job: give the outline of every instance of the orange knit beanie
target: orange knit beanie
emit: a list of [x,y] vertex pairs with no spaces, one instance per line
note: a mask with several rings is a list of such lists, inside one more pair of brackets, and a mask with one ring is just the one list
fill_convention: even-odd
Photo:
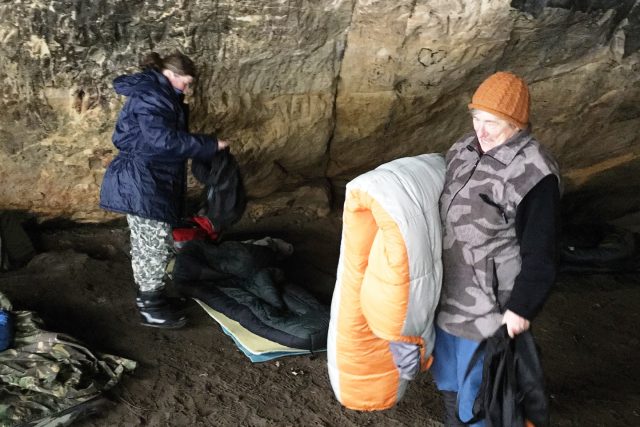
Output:
[[527,127],[529,120],[529,107],[530,99],[527,84],[520,78],[512,73],[504,72],[497,72],[482,82],[472,97],[472,101],[468,106],[469,109],[476,109],[488,112],[508,121],[521,129]]

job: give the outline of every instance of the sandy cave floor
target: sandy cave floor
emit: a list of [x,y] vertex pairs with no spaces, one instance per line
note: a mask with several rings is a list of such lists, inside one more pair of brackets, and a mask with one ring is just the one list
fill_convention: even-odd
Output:
[[[44,320],[48,330],[67,333],[85,342],[91,349],[132,358],[139,362],[139,367],[106,396],[112,401],[103,414],[78,422],[79,426],[441,426],[442,412],[438,396],[427,372],[411,383],[403,400],[394,409],[372,413],[362,413],[345,409],[334,399],[326,369],[326,354],[290,357],[253,365],[204,311],[194,305],[189,311],[190,324],[183,330],[168,331],[140,326],[133,302],[135,293],[128,256],[128,233],[125,227],[83,226],[69,229],[44,229],[39,235],[37,243],[40,254],[25,268],[0,275],[0,289],[8,295],[16,309],[35,310]],[[542,351],[554,426],[640,426],[640,278],[634,275],[562,275],[546,307],[534,324],[534,332]],[[305,286],[328,304],[332,293],[338,256],[341,224],[339,216],[334,214],[320,220],[297,216],[269,218],[256,223],[241,223],[226,239],[239,240],[248,237],[279,236],[295,245],[295,253],[285,266],[288,277]]]

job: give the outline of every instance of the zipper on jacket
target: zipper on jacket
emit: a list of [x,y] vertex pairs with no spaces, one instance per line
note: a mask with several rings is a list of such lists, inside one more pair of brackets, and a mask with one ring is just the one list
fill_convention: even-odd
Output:
[[508,223],[508,219],[505,211],[502,206],[498,204],[492,200],[490,198],[487,194],[483,193],[478,194],[482,200],[486,203],[498,209],[506,224]]

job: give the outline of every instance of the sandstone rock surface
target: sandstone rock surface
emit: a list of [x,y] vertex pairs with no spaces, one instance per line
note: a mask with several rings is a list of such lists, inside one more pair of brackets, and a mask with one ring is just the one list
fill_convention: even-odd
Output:
[[566,194],[578,210],[586,206],[609,218],[640,209],[637,193],[640,188],[638,130],[640,126],[640,1],[534,1],[442,0],[204,1],[99,0],[91,2],[64,0],[0,0],[0,106],[0,209],[22,209],[46,218],[58,217],[87,222],[104,221],[116,217],[98,209],[99,186],[106,166],[116,152],[109,139],[122,100],[111,91],[111,80],[119,74],[136,71],[137,60],[152,49],[164,54],[178,48],[194,59],[200,71],[191,104],[193,131],[214,132],[231,141],[244,173],[247,189],[262,214],[278,212],[283,200],[296,200],[296,205],[304,207],[309,193],[309,212],[325,212],[330,202],[320,209],[317,191],[290,192],[326,178],[337,184],[396,157],[445,150],[458,136],[471,129],[465,107],[475,87],[495,70],[511,70],[523,76],[530,84],[533,100],[532,120],[537,137],[559,158],[566,184]]

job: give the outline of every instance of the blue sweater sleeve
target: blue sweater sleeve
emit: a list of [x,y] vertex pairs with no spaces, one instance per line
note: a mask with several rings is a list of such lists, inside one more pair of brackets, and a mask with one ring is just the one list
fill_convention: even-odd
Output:
[[556,247],[559,218],[560,195],[557,176],[549,175],[541,180],[525,197],[520,204],[517,210],[515,224],[522,262],[521,270],[515,281],[511,296],[505,308],[529,320],[533,319],[541,309],[549,294],[556,277]]
[[194,158],[205,161],[211,159],[217,150],[217,141],[214,137],[198,134],[193,134],[178,128],[175,118],[175,112],[158,104],[157,100],[147,100],[142,96],[138,101],[136,112],[139,126],[146,143],[144,147],[138,147],[144,149],[144,154],[150,157],[167,160],[185,160],[189,158]]

